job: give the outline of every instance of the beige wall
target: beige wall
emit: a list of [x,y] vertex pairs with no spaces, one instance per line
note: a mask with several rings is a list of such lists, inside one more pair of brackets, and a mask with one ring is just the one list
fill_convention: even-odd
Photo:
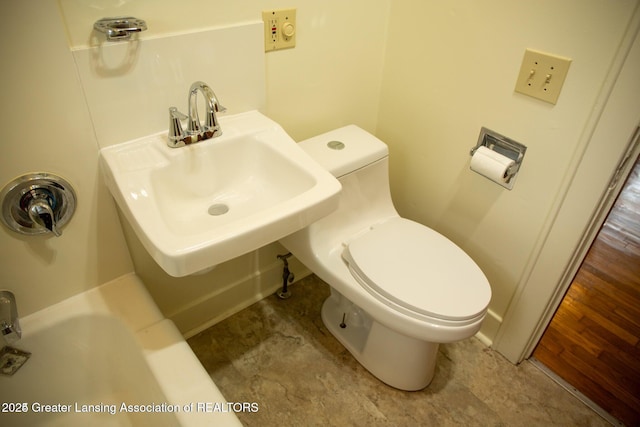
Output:
[[[388,41],[377,134],[390,144],[392,194],[400,212],[445,234],[461,246],[478,262],[489,278],[493,289],[490,318],[485,323],[484,334],[492,338],[536,249],[540,235],[563,185],[573,172],[590,115],[596,109],[598,96],[637,1],[575,0],[529,2],[511,2],[492,0],[431,2],[408,1],[392,2]],[[485,126],[525,144],[528,149],[513,191],[506,190],[469,170],[469,151],[476,143],[481,126]],[[513,89],[526,47],[573,58],[572,65],[556,106],[518,94]]]

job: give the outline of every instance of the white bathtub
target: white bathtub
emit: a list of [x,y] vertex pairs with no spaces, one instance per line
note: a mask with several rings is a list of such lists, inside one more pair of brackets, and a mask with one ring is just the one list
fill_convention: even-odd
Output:
[[136,276],[128,275],[20,319],[23,336],[13,347],[33,353],[30,358],[12,377],[0,376],[0,425],[8,426],[241,426],[232,408],[257,409],[243,404],[228,404],[171,321],[164,318]]

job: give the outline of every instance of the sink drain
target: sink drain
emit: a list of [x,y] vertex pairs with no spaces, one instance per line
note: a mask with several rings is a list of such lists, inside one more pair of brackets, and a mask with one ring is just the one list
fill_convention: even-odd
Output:
[[213,216],[217,216],[225,214],[229,211],[229,207],[225,204],[212,204],[208,209],[208,213]]

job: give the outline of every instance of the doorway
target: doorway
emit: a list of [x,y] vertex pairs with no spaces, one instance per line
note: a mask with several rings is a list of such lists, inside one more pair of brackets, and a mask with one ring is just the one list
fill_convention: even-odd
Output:
[[640,425],[640,160],[639,156],[622,190],[572,282],[563,300],[533,353],[534,358],[609,414],[627,425]]

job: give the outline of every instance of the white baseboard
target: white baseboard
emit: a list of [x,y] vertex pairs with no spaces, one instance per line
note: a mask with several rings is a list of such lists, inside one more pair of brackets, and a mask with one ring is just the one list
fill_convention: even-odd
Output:
[[480,341],[488,347],[491,346],[499,328],[502,323],[502,317],[498,315],[490,309],[489,309],[481,327],[480,331],[475,335]]

